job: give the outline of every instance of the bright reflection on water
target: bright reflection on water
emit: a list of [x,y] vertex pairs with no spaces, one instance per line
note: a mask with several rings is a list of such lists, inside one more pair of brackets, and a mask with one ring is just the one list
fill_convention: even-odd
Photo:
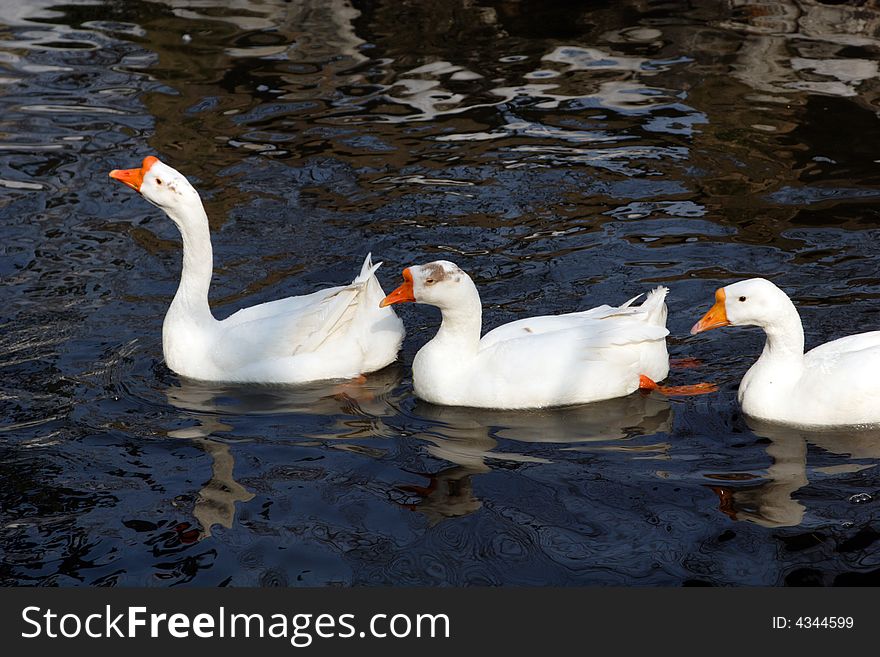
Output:
[[[0,580],[5,584],[113,585],[610,584],[626,585],[876,583],[880,565],[875,517],[880,437],[864,432],[805,432],[748,423],[735,408],[735,386],[762,346],[757,331],[729,330],[685,337],[718,286],[753,274],[771,277],[799,304],[810,344],[880,325],[877,273],[880,13],[872,4],[781,0],[589,3],[434,0],[416,3],[327,1],[67,2],[0,3],[0,291]],[[673,369],[673,383],[717,380],[721,393],[689,400],[637,395],[592,406],[524,414],[438,407],[413,399],[408,364],[437,326],[437,313],[421,306],[400,309],[410,332],[399,364],[366,380],[296,388],[222,386],[183,381],[164,368],[158,335],[180,271],[178,236],[161,213],[105,177],[153,152],[189,175],[203,194],[212,224],[216,263],[212,302],[220,317],[247,305],[350,280],[368,249],[386,263],[379,276],[390,290],[404,265],[444,257],[471,271],[483,295],[487,328],[519,317],[622,301],[659,283],[670,286],[671,355],[698,359],[697,367]]]

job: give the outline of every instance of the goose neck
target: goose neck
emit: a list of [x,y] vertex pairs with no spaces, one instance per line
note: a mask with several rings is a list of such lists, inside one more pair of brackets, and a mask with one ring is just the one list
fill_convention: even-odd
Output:
[[442,320],[440,328],[434,340],[439,344],[453,348],[462,353],[474,353],[478,350],[481,332],[482,311],[480,302],[478,298],[470,303],[448,307],[441,307]]
[[763,326],[766,336],[766,341],[762,356],[768,360],[802,360],[804,353],[804,333],[802,323],[796,309],[792,306],[772,322]]
[[213,256],[207,216],[200,202],[197,207],[190,206],[181,210],[168,211],[169,215],[180,230],[183,245],[182,270],[180,282],[173,305],[190,316],[201,317],[211,316],[208,300],[208,296],[213,270]]

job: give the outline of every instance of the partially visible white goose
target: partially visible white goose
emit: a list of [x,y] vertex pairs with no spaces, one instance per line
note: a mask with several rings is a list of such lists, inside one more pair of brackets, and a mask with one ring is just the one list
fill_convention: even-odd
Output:
[[745,375],[739,385],[738,398],[744,414],[758,419],[797,426],[814,427],[879,424],[880,417],[880,331],[857,334],[825,343],[804,354],[804,331],[799,314],[788,296],[767,279],[757,278],[738,282],[716,290],[714,306],[692,327],[691,334],[729,325],[759,326],[766,333],[766,342],[761,356]]
[[125,183],[164,211],[180,230],[183,244],[183,261],[180,285],[163,322],[163,350],[167,367],[184,377],[208,381],[272,383],[302,383],[321,380],[351,378],[383,368],[395,360],[404,335],[403,324],[391,309],[378,308],[384,293],[374,274],[380,263],[373,265],[368,254],[359,274],[351,284],[322,290],[307,295],[286,298],[243,309],[220,321],[214,318],[209,306],[208,294],[213,268],[208,220],[198,193],[182,174],[152,156],[144,159],[141,168],[111,171],[110,177]]
[[505,409],[538,408],[578,404],[628,395],[641,387],[670,392],[703,392],[712,388],[662,389],[653,382],[667,377],[669,362],[665,341],[666,287],[653,290],[641,306],[632,307],[633,299],[619,307],[602,306],[583,312],[523,319],[496,328],[481,338],[481,300],[472,279],[453,262],[439,261],[403,270],[404,283],[382,301],[382,306],[411,301],[433,305],[441,309],[442,321],[438,334],[417,353],[412,366],[415,395],[434,404]]

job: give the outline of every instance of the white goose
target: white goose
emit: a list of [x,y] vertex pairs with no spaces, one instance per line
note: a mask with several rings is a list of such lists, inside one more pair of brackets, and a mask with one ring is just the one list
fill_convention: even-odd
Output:
[[705,392],[711,386],[661,388],[653,382],[667,377],[669,362],[665,341],[667,312],[664,300],[668,289],[661,287],[651,291],[642,306],[632,307],[633,299],[619,307],[602,306],[582,312],[517,320],[492,330],[481,338],[481,301],[472,279],[453,262],[439,261],[403,270],[404,283],[382,301],[382,306],[411,301],[433,305],[441,309],[442,321],[438,334],[418,352],[412,364],[414,389],[416,396],[435,404],[503,409],[538,408],[579,404],[628,395],[640,387],[673,393]]
[[785,293],[767,279],[757,278],[738,282],[716,290],[714,306],[692,327],[691,334],[729,325],[748,325],[762,327],[767,337],[762,355],[745,375],[739,386],[738,399],[745,415],[767,421],[805,427],[819,427],[880,424],[880,378],[876,375],[880,367],[880,331],[857,334],[823,344],[804,354],[803,326],[796,308]]
[[350,378],[381,369],[395,360],[404,335],[403,324],[391,309],[378,308],[384,293],[374,274],[380,263],[373,265],[368,254],[359,275],[351,284],[318,291],[307,295],[286,298],[243,309],[220,321],[214,318],[209,306],[208,294],[213,268],[208,220],[198,193],[182,174],[152,156],[144,159],[141,168],[111,171],[110,177],[125,183],[164,211],[180,230],[183,244],[183,261],[180,285],[163,322],[163,350],[167,367],[184,377],[207,381],[274,383],[303,383],[311,381]]

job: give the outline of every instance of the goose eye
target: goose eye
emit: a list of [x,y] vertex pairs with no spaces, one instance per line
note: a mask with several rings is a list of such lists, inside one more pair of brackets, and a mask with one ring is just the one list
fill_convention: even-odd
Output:
[[429,278],[424,282],[428,285],[430,285],[434,284],[435,280],[433,278]]
[[163,183],[161,179],[160,178],[156,178],[155,180],[156,184],[161,186]]
[[746,297],[744,296],[740,296],[739,299],[740,302],[744,302],[746,301]]

